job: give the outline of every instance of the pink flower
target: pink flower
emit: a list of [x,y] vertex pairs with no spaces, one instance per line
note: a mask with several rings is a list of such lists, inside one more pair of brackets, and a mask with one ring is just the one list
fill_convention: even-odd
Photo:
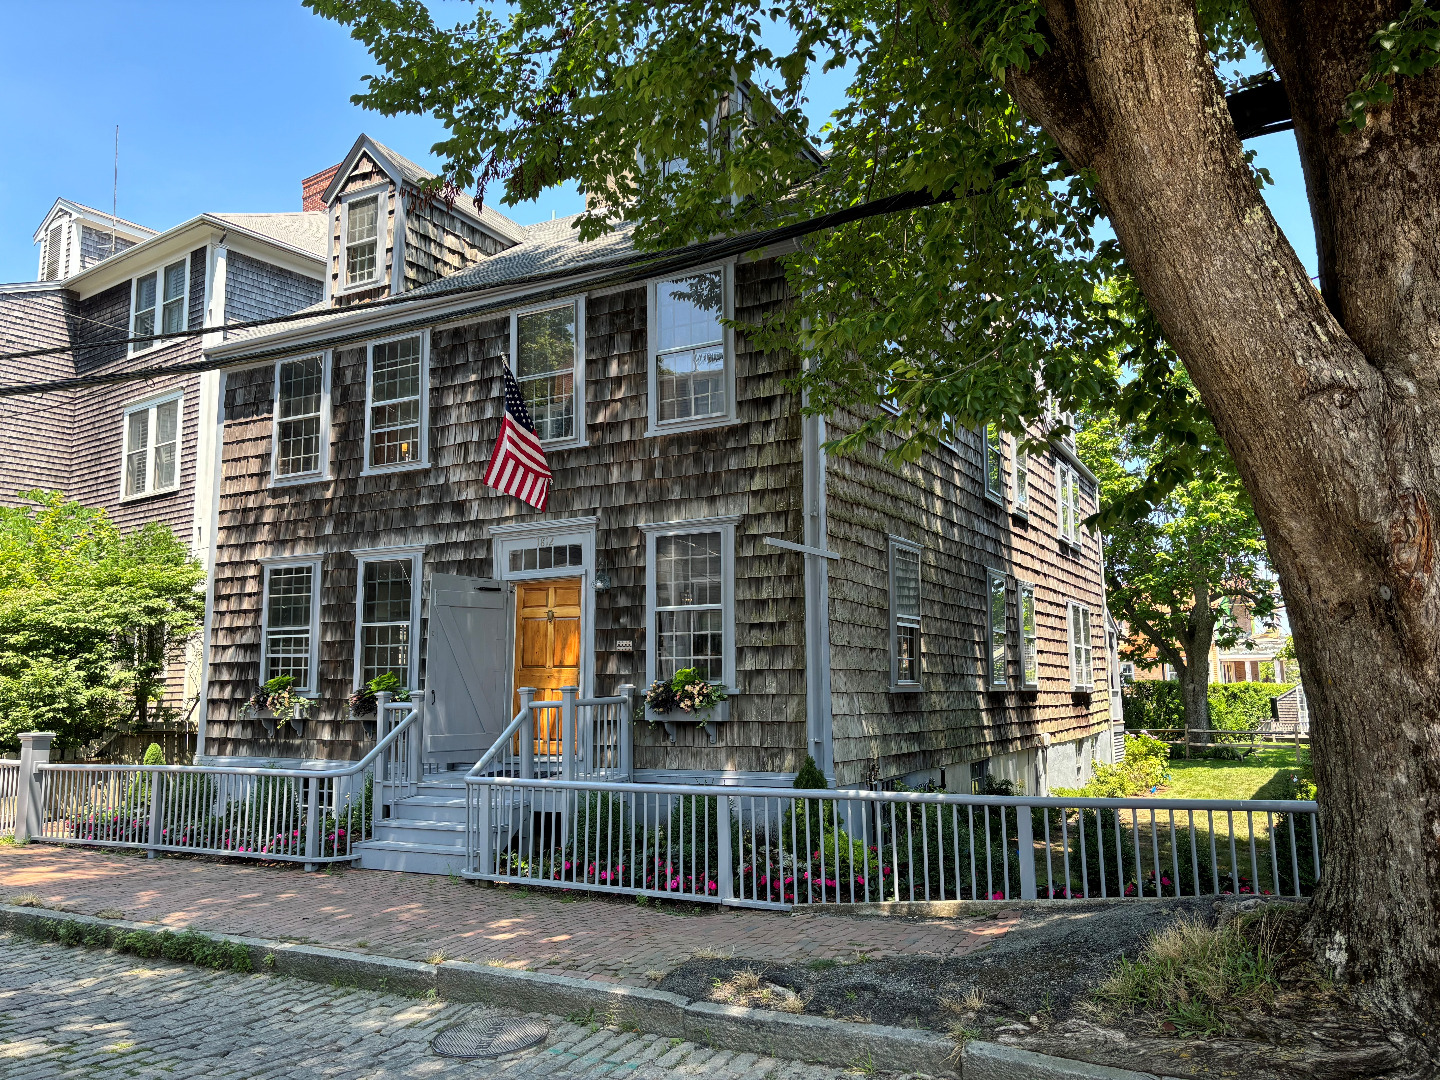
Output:
[[995,900],[1001,900],[1005,899],[1004,893],[999,891],[992,892],[990,899]]

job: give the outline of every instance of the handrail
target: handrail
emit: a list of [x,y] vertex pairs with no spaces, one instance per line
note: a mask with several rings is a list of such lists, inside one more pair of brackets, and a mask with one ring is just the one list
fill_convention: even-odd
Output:
[[373,763],[385,749],[397,740],[400,734],[416,722],[420,714],[419,707],[412,707],[411,711],[384,736],[376,744],[364,757],[342,768],[294,769],[190,765],[149,765],[99,764],[51,762],[37,764],[37,770],[50,771],[84,771],[194,773],[210,773],[221,771],[235,775],[299,777],[305,779],[357,775]]
[[941,804],[1097,809],[1154,809],[1304,813],[1318,812],[1318,803],[1304,800],[1237,800],[1146,798],[1083,798],[969,795],[961,793],[883,792],[859,789],[805,789],[617,782],[588,780],[526,779],[507,777],[474,777],[467,775],[465,783],[518,787],[577,790],[604,790],[608,792],[694,796],[722,796],[748,798],[810,798],[841,802],[850,801],[899,802]]
[[497,738],[466,775],[465,779],[466,783],[473,777],[477,776],[481,769],[488,766],[496,756],[507,748],[511,740],[531,710],[530,702],[522,702],[521,710],[516,715],[504,731]]

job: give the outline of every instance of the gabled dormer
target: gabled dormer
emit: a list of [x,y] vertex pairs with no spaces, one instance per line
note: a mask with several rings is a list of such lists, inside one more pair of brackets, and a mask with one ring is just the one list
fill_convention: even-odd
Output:
[[157,234],[154,230],[63,198],[56,201],[34,234],[33,241],[39,248],[37,280],[46,281],[64,280]]
[[450,203],[421,189],[435,175],[362,134],[336,170],[320,196],[330,216],[327,295],[336,308],[396,295],[465,269],[520,242],[524,234],[521,226],[488,207],[478,207],[472,197],[461,194]]

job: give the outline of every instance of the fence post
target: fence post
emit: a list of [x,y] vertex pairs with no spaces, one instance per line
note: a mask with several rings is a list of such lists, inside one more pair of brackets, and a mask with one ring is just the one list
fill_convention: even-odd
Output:
[[730,796],[720,795],[716,797],[717,809],[717,875],[718,895],[722,902],[734,899],[734,893],[730,807]]
[[633,697],[636,687],[632,684],[623,684],[618,687],[618,693],[622,700],[620,708],[620,729],[617,735],[619,746],[619,768],[621,780],[629,783],[633,777]]
[[17,780],[17,798],[14,834],[17,843],[24,843],[36,836],[44,836],[44,810],[42,776],[36,766],[48,763],[52,743],[56,735],[52,732],[25,732],[18,736],[21,745],[19,774]]
[[534,778],[534,716],[531,706],[536,690],[529,687],[522,687],[517,690],[523,718],[517,733],[520,741],[519,752],[520,778],[529,779]]
[[1037,898],[1035,874],[1035,856],[1032,823],[1032,809],[1028,806],[1021,805],[1016,807],[1017,813],[1016,834],[1019,851],[1019,862],[1021,899],[1032,900]]
[[472,799],[478,798],[476,809],[474,830],[470,839],[474,849],[471,864],[471,871],[482,875],[493,873],[491,818],[491,800],[492,786],[488,784],[467,784],[467,796]]
[[162,776],[157,770],[151,770],[148,774],[149,803],[147,849],[147,858],[152,859],[157,857],[157,845],[161,842],[162,822],[163,817],[160,787]]
[[309,873],[315,869],[320,846],[320,836],[323,828],[319,818],[319,799],[320,777],[316,776],[307,780],[308,787],[305,841],[305,859],[304,870]]

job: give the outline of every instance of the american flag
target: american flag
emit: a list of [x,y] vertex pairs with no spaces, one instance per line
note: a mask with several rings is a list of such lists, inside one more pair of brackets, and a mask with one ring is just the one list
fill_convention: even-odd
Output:
[[485,478],[486,485],[507,494],[515,496],[539,510],[545,509],[552,480],[552,476],[533,422],[521,396],[518,385],[507,364],[504,371],[505,389],[504,419]]

